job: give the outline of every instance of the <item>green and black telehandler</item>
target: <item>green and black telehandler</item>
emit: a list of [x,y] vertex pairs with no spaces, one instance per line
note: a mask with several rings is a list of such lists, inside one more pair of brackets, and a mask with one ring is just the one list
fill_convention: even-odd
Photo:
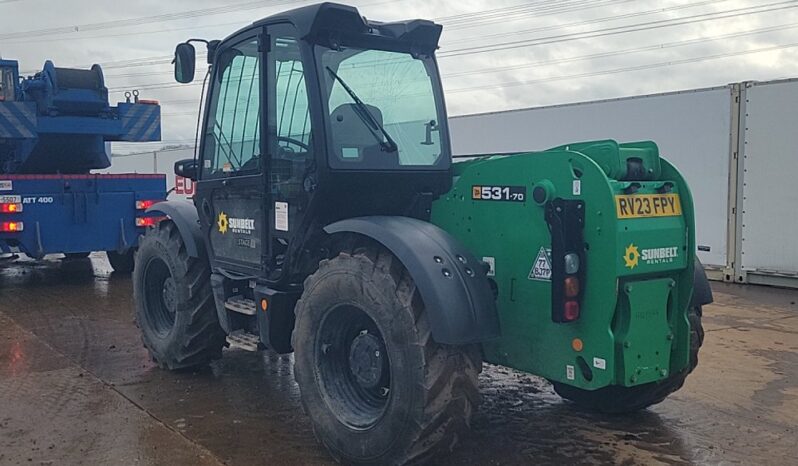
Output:
[[207,45],[206,98],[196,157],[176,163],[175,174],[197,181],[193,202],[167,201],[150,208],[164,217],[140,242],[134,275],[137,320],[145,345],[158,365],[170,369],[194,368],[219,357],[228,341],[248,342],[281,353],[294,353],[295,377],[317,437],[340,462],[363,464],[399,464],[422,461],[454,445],[469,424],[479,399],[478,376],[484,361],[546,377],[562,397],[599,412],[622,413],[656,404],[680,387],[695,365],[702,340],[701,307],[713,298],[696,254],[693,200],[682,175],[648,142],[620,144],[610,140],[572,144],[541,152],[474,156],[453,164],[443,94],[435,54],[442,27],[430,21],[382,22],[365,20],[354,7],[325,3],[270,16],[220,41],[191,40],[176,47],[175,79],[183,84],[195,79],[195,42]]

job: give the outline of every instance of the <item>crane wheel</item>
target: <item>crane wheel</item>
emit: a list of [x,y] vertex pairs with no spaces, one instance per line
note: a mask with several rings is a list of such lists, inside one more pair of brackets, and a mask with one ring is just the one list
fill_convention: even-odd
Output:
[[610,386],[593,391],[585,390],[557,382],[553,382],[554,390],[563,398],[571,401],[582,408],[607,414],[623,414],[643,409],[661,402],[668,396],[682,387],[687,377],[698,364],[698,354],[704,338],[704,332],[701,320],[702,314],[702,306],[693,306],[688,316],[690,323],[691,335],[690,361],[687,368],[660,382],[654,382],[632,387]]
[[478,377],[482,364],[481,353],[476,345],[456,346],[438,344],[432,338],[426,311],[411,277],[399,260],[383,247],[372,243],[321,262],[318,270],[306,280],[303,294],[297,305],[293,344],[295,351],[295,377],[300,389],[303,407],[311,418],[315,435],[339,461],[352,464],[400,464],[422,461],[453,447],[467,429],[479,399]]
[[134,249],[130,249],[124,253],[120,253],[115,251],[106,251],[107,258],[114,272],[122,274],[128,274],[134,271],[135,263],[134,257],[135,253]]
[[220,357],[225,341],[225,335],[218,322],[210,281],[209,267],[206,260],[189,257],[177,227],[172,221],[162,221],[155,228],[149,229],[144,237],[140,240],[133,280],[137,326],[141,329],[143,342],[155,362],[161,367],[173,370],[200,366]]

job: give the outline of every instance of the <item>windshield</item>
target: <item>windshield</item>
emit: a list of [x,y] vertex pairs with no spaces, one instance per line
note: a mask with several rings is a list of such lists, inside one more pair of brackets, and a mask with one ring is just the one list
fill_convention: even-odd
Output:
[[440,126],[442,106],[434,85],[438,75],[432,58],[415,58],[407,53],[378,50],[367,50],[348,48],[337,50],[322,48],[320,72],[330,119],[332,146],[331,166],[342,168],[368,168],[427,167],[438,164],[444,151]]

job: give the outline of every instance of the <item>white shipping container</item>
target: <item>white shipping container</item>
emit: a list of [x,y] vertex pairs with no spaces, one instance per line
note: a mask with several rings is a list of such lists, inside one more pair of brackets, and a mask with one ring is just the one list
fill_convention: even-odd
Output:
[[741,211],[739,230],[741,234],[739,243],[742,280],[738,276],[738,281],[756,281],[756,275],[798,276],[798,243],[795,239],[795,233],[798,229],[798,191],[796,185],[796,173],[798,169],[798,156],[794,137],[798,128],[798,80],[783,80],[758,83],[749,83],[744,90],[743,114],[741,124],[744,139],[741,145],[742,162],[739,166],[742,172]]

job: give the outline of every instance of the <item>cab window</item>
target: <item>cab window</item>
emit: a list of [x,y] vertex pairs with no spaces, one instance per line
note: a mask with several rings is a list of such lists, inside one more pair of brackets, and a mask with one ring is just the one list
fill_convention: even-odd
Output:
[[261,129],[260,106],[261,101],[260,90],[260,55],[257,38],[244,41],[221,52],[214,75],[209,103],[209,112],[204,134],[205,140],[202,171],[204,179],[260,173],[261,168],[261,152],[260,135]]

